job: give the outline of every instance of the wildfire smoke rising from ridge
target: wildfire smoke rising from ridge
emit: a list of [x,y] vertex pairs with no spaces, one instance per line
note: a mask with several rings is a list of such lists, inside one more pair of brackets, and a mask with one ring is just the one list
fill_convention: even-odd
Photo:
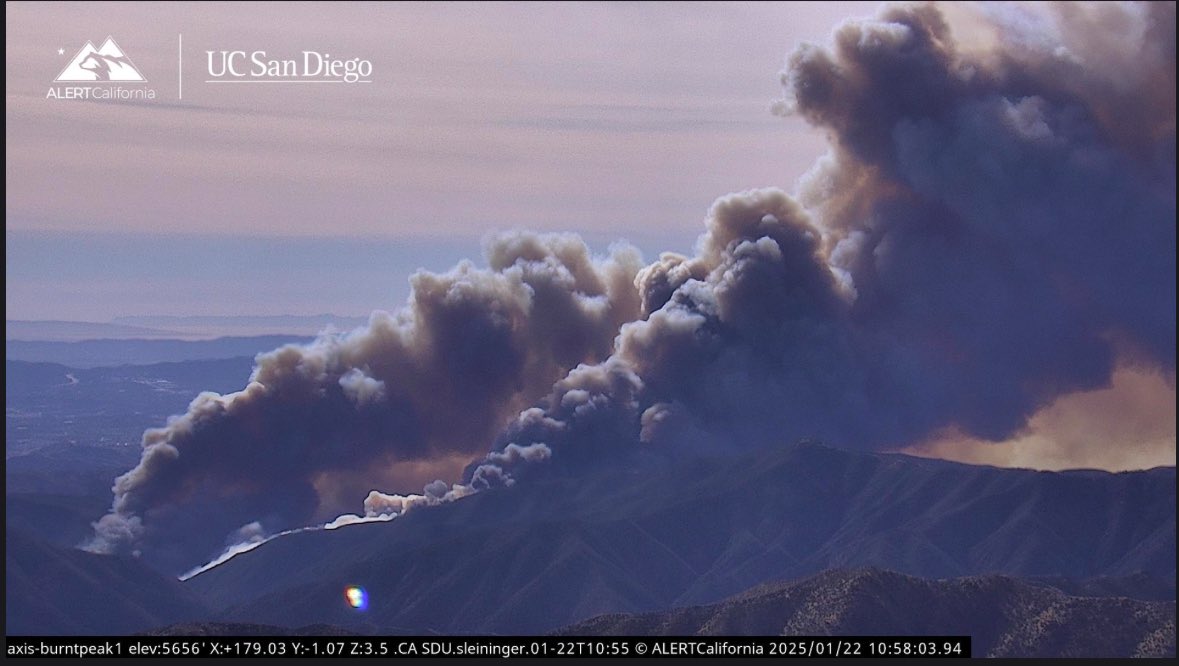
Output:
[[468,454],[474,460],[458,485],[434,483],[410,498],[370,493],[365,512],[374,519],[501,485],[542,470],[568,473],[641,450],[660,455],[786,443],[810,436],[844,447],[891,449],[917,445],[946,430],[980,442],[999,442],[1021,432],[1036,413],[1063,395],[1107,387],[1119,365],[1160,374],[1175,386],[1175,4],[1057,6],[1039,12],[1003,6],[972,18],[990,35],[987,49],[962,48],[936,5],[887,8],[878,18],[841,24],[828,46],[803,45],[789,57],[777,112],[798,114],[830,135],[831,149],[792,194],[767,188],[726,195],[713,205],[693,256],[665,254],[646,267],[624,246],[596,261],[576,237],[516,233],[491,240],[486,271],[464,263],[447,274],[415,274],[409,304],[393,314],[376,313],[367,328],[262,355],[248,387],[228,396],[203,395],[181,417],[145,434],[143,461],[116,482],[113,511],[98,522],[94,548],[162,547],[203,533],[205,552],[232,529],[256,520],[271,533],[308,524],[325,513],[323,479],[346,479],[359,488],[400,464]]

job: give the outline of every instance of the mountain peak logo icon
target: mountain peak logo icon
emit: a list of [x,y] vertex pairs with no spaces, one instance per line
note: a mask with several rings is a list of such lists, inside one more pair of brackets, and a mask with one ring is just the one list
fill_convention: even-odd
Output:
[[54,82],[146,82],[146,80],[112,37],[108,36],[100,48],[95,48],[92,42],[88,41],[56,78]]

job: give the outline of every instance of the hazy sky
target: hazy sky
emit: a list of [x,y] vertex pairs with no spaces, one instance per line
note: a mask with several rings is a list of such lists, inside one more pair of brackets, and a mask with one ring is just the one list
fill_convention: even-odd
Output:
[[[688,251],[711,201],[728,192],[772,184],[788,188],[824,149],[824,138],[800,121],[770,115],[784,57],[801,41],[823,41],[840,18],[871,14],[877,3],[627,4],[260,4],[18,3],[6,6],[6,318],[99,320],[133,314],[263,314],[333,312],[352,315],[396,306],[406,297],[406,276],[418,266],[442,270],[463,256],[477,256],[484,233],[512,227],[579,231],[600,251],[615,239],[628,238],[650,258],[661,249]],[[208,85],[205,50],[264,50],[283,59],[309,49],[373,62],[373,83],[349,85]],[[98,44],[110,34],[147,78],[158,99],[140,102],[92,102],[45,99],[54,77],[87,40]],[[183,34],[183,99],[178,99],[178,37]]]

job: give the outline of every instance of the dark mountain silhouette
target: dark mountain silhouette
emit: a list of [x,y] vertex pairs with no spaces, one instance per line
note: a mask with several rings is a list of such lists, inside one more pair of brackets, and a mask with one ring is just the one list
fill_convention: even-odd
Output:
[[[1093,471],[1053,473],[980,467],[890,454],[853,453],[809,444],[737,459],[703,459],[626,474],[601,472],[574,479],[549,478],[415,512],[391,522],[296,534],[276,539],[188,581],[187,586],[219,610],[221,620],[295,626],[326,623],[347,628],[394,627],[444,632],[542,632],[606,612],[642,612],[714,602],[766,581],[795,579],[833,568],[880,567],[933,579],[991,573],[1076,579],[1143,573],[1173,586],[1175,571],[1175,468],[1116,474]],[[354,583],[368,588],[370,607],[361,614],[345,605],[341,590]]]
[[883,635],[970,635],[974,656],[1011,657],[1173,657],[1176,653],[1175,601],[1145,601],[1116,597],[1103,598],[1071,596],[1056,589],[995,575],[932,581],[880,570],[828,571],[802,581],[764,585],[719,603],[638,615],[604,615],[561,629],[559,635]]
[[175,580],[156,573],[132,558],[105,556],[54,546],[21,530],[8,528],[6,534],[6,635],[112,635],[127,634],[165,624],[204,617],[209,613],[205,606]]

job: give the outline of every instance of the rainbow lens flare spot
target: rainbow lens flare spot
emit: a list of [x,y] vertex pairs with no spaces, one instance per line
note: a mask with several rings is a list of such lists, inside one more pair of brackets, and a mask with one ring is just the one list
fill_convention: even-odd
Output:
[[368,601],[368,596],[366,592],[362,587],[356,586],[350,586],[345,589],[344,594],[348,604],[353,608],[361,610],[367,609]]

